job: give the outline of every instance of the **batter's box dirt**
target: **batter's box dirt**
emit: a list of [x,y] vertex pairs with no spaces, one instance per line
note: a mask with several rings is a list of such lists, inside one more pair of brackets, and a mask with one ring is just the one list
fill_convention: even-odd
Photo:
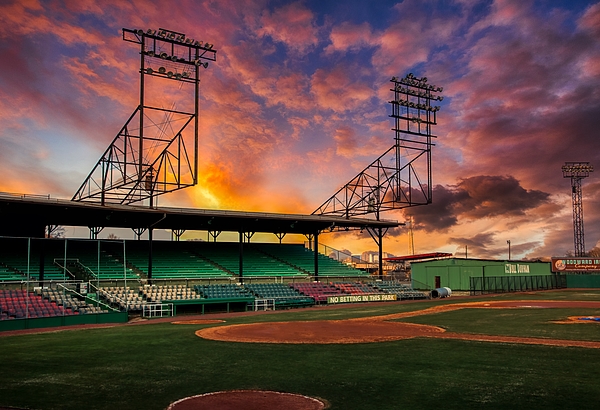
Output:
[[296,394],[269,391],[247,390],[235,390],[210,393],[186,398],[173,403],[166,410],[262,410],[269,409],[302,410],[322,410],[328,408],[327,403],[314,398]]

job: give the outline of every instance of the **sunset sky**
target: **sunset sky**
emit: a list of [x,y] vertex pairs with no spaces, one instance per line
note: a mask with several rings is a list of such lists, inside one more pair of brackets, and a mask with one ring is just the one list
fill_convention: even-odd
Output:
[[[282,1],[235,0],[191,1],[65,0],[61,1],[0,0],[0,191],[48,195],[70,199],[139,102],[139,48],[122,40],[122,29],[170,29],[214,44],[218,60],[201,73],[199,186],[160,197],[158,206],[170,206],[309,214],[393,144],[390,78],[411,72],[443,87],[444,99],[434,134],[438,136],[433,153],[433,204],[382,215],[386,219],[402,221],[413,215],[416,253],[443,251],[463,256],[467,245],[470,258],[506,258],[510,239],[513,258],[531,258],[563,255],[574,247],[570,180],[562,178],[561,167],[566,161],[589,161],[597,170],[583,181],[586,250],[600,245],[600,3],[591,1],[528,0]],[[370,237],[356,233],[322,235],[321,243],[356,253],[377,248]],[[408,254],[408,236],[405,228],[388,233],[383,250],[396,255]],[[174,95],[164,95],[161,104],[172,107]]]

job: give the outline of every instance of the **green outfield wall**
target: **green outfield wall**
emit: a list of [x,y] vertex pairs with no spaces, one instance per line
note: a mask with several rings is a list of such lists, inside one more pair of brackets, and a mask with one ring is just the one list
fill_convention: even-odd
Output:
[[513,261],[504,261],[476,259],[451,258],[437,260],[411,263],[412,286],[417,289],[434,289],[440,287],[447,287],[453,290],[462,291],[469,291],[471,277],[480,277],[478,278],[509,276],[552,276],[551,264],[547,262]]
[[567,288],[600,288],[600,274],[566,274],[567,284]]

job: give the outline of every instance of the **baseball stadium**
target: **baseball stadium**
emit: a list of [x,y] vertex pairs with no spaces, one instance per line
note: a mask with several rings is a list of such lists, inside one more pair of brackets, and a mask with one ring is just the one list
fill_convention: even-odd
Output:
[[[198,97],[201,71],[217,60],[217,51],[212,44],[190,40],[182,33],[161,29],[122,29],[123,41],[140,49],[140,103],[71,199],[12,193],[0,193],[0,409],[154,409],[158,410],[351,409],[596,409],[600,387],[600,303],[599,260],[579,256],[557,258],[551,262],[460,258],[441,253],[388,257],[383,252],[387,232],[406,225],[387,218],[385,212],[432,204],[432,148],[443,87],[413,74],[390,78],[390,106],[394,135],[393,145],[328,199],[311,214],[270,213],[158,206],[157,197],[198,184]],[[190,90],[191,109],[160,108],[147,103],[144,91],[156,80]],[[360,234],[369,234],[379,253],[369,260],[325,246],[327,235]],[[136,239],[100,238],[103,229],[132,230]],[[89,230],[89,238],[62,237],[56,234],[64,226]],[[571,163],[563,171],[580,177],[592,171],[588,163]],[[200,232],[202,240],[182,240],[183,233]],[[157,231],[170,232],[171,240],[154,238]]]

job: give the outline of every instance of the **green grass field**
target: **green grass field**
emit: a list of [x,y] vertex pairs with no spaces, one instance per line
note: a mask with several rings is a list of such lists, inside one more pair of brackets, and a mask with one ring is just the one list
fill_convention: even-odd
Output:
[[[153,324],[0,337],[0,405],[34,409],[165,409],[171,402],[187,396],[229,389],[261,389],[296,393],[326,399],[334,409],[597,409],[600,392],[600,349],[570,348],[433,339],[414,339],[391,342],[347,345],[292,345],[232,343],[203,340],[194,335],[194,331],[207,325],[175,325],[168,323]],[[499,310],[464,309],[455,311],[410,318],[403,321],[436,325],[459,332],[600,341],[600,324],[563,325],[548,323],[574,315],[600,315],[600,311],[581,309],[521,309]],[[227,324],[263,321],[333,319],[372,316],[421,309],[434,305],[484,299],[450,299],[443,301],[427,301],[415,303],[386,303],[345,308],[314,308],[263,315],[228,318]],[[492,300],[517,299],[600,300],[600,291],[565,291],[495,296]]]

